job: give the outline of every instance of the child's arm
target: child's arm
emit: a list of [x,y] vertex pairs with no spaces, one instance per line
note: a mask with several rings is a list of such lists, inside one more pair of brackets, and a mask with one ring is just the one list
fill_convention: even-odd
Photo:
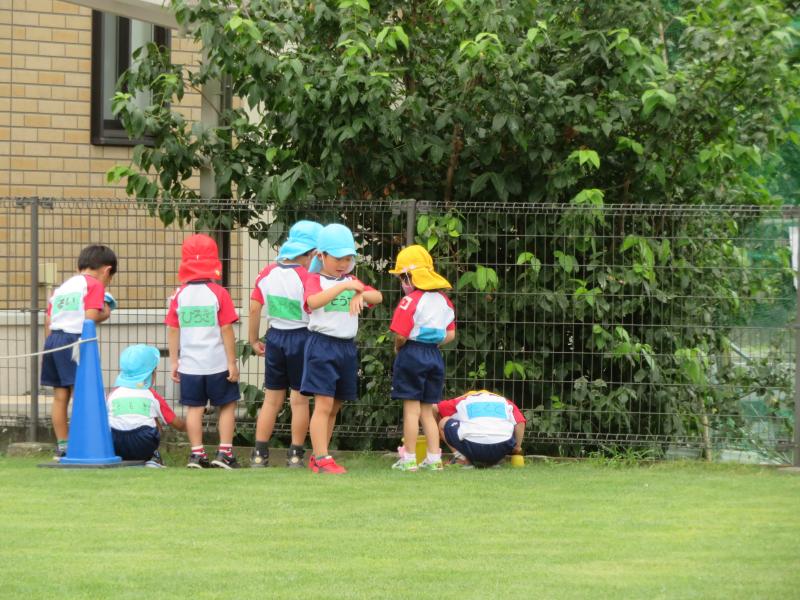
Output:
[[263,356],[265,352],[265,345],[259,338],[261,314],[263,305],[259,302],[251,299],[249,310],[249,319],[248,334],[249,342],[255,353],[259,356]]
[[399,334],[396,333],[395,336],[394,342],[394,346],[395,352],[398,352],[401,347],[407,342],[408,338]]
[[349,280],[341,282],[327,289],[312,295],[308,296],[306,303],[309,309],[313,311],[328,304],[344,291],[348,290],[352,290],[358,293],[363,292],[365,286],[361,282],[355,279],[349,279]]
[[515,424],[514,429],[514,435],[516,444],[514,449],[512,452],[515,454],[521,454],[522,450],[522,443],[524,436],[526,426],[526,422],[522,421]]
[[446,345],[453,341],[455,339],[456,335],[455,329],[451,329],[446,331],[446,334],[444,340],[438,345],[442,346]]
[[175,416],[171,423],[168,425],[174,429],[182,432],[186,432],[186,423],[181,417]]
[[366,303],[370,305],[376,305],[382,303],[383,298],[381,292],[373,289],[363,291],[363,298]]
[[220,326],[221,334],[226,355],[228,363],[228,369],[229,373],[227,380],[231,382],[237,382],[239,379],[239,371],[235,351],[235,337],[232,325],[230,324]]
[[179,352],[180,332],[178,328],[168,326],[167,331],[169,358],[170,370],[170,377],[174,382],[179,383],[180,381],[180,376],[178,372],[179,362],[178,358]]
[[111,313],[110,307],[105,302],[102,310],[92,308],[85,310],[85,319],[94,321],[96,323],[100,323],[106,321],[110,317]]

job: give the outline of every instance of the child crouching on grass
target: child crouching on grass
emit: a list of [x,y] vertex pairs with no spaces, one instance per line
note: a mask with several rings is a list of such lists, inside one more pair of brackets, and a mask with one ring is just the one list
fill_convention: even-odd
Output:
[[[444,387],[445,365],[439,346],[451,342],[455,337],[455,315],[452,302],[442,290],[451,288],[450,283],[435,271],[432,258],[426,249],[418,245],[412,245],[398,252],[395,269],[388,271],[399,277],[404,296],[395,310],[390,328],[395,335],[396,358],[394,362],[391,398],[403,401],[403,422],[404,444],[398,450],[400,457],[391,468],[402,471],[443,470],[437,425],[433,409],[441,400]],[[418,466],[415,451],[420,423],[426,437],[427,456]]]
[[313,450],[308,467],[315,473],[346,474],[345,468],[337,464],[328,451],[336,416],[343,403],[357,400],[358,388],[358,354],[354,339],[358,330],[359,315],[364,307],[379,304],[382,300],[382,294],[350,274],[355,265],[356,248],[352,233],[345,225],[331,224],[321,230],[317,240],[317,249],[321,256],[312,262],[311,271],[320,270],[307,275],[304,286],[305,309],[309,314],[309,337],[305,349],[305,359],[301,389],[302,395],[315,396],[315,406],[310,422],[310,434]]
[[467,392],[463,396],[440,402],[436,408],[440,417],[439,428],[442,438],[453,451],[455,455],[455,462],[464,466],[490,467],[496,465],[508,454],[522,454],[521,446],[524,435],[526,420],[516,405],[506,398],[485,390]]
[[146,461],[145,466],[157,468],[164,466],[159,451],[161,423],[179,431],[186,431],[184,420],[176,416],[164,399],[153,388],[155,374],[160,358],[159,350],[151,346],[141,344],[127,347],[120,356],[120,373],[115,382],[116,387],[107,398],[107,406],[115,454],[124,460],[139,461]]

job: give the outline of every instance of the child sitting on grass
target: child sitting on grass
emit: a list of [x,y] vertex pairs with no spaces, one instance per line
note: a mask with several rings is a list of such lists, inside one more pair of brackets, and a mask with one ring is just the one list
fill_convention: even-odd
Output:
[[116,387],[107,398],[107,407],[115,453],[124,460],[146,460],[145,466],[157,468],[164,466],[159,451],[161,423],[179,431],[186,431],[185,422],[173,412],[162,396],[153,389],[155,374],[160,358],[159,350],[151,346],[141,344],[127,347],[120,356],[120,373],[115,382]]

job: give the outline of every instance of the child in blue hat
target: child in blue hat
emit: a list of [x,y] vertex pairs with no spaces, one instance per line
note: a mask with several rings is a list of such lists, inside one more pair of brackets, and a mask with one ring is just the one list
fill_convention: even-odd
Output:
[[160,439],[160,422],[180,431],[186,431],[185,421],[176,416],[164,399],[152,387],[155,374],[160,358],[159,350],[151,346],[141,344],[127,347],[120,356],[120,373],[115,382],[116,387],[107,398],[107,408],[115,453],[124,460],[147,461],[145,466],[156,467],[164,467],[158,450]]
[[[269,461],[269,443],[277,416],[285,400],[287,388],[291,388],[290,403],[292,414],[292,440],[287,456],[287,467],[303,467],[304,444],[309,425],[309,398],[300,393],[303,372],[304,350],[308,334],[309,315],[304,311],[304,283],[322,225],[313,221],[300,220],[290,228],[288,239],[280,248],[277,262],[267,265],[257,277],[251,296],[249,314],[249,342],[256,355],[265,357],[265,397],[256,422],[255,447],[251,456],[250,467],[265,468]],[[267,323],[266,342],[262,341],[259,332],[262,312],[265,308]]]
[[319,254],[311,268],[314,272],[306,278],[304,295],[305,309],[309,316],[309,337],[305,349],[305,359],[301,390],[303,395],[315,395],[315,407],[310,422],[310,434],[313,450],[309,465],[313,472],[339,474],[347,472],[327,453],[336,416],[343,403],[356,400],[358,381],[358,357],[355,342],[359,316],[364,307],[379,304],[382,300],[382,294],[350,274],[355,266],[356,247],[352,232],[342,224],[329,224],[321,230],[316,245]]

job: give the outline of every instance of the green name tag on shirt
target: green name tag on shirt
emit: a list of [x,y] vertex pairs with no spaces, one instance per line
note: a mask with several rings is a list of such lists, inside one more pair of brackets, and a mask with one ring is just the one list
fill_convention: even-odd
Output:
[[267,295],[267,305],[270,318],[281,318],[291,320],[302,320],[302,309],[299,301],[280,296]]
[[191,328],[192,327],[213,327],[217,325],[216,316],[216,306],[191,306],[189,307],[182,307],[178,309],[179,323],[181,327]]
[[349,312],[350,308],[350,303],[355,294],[355,290],[345,290],[324,307],[324,312]]
[[55,315],[61,312],[68,311],[78,311],[80,308],[82,294],[80,292],[58,295],[53,299],[52,306],[52,314]]
[[150,417],[150,399],[136,397],[130,398],[115,398],[112,402],[112,413],[114,417],[121,417],[129,415],[140,415]]

